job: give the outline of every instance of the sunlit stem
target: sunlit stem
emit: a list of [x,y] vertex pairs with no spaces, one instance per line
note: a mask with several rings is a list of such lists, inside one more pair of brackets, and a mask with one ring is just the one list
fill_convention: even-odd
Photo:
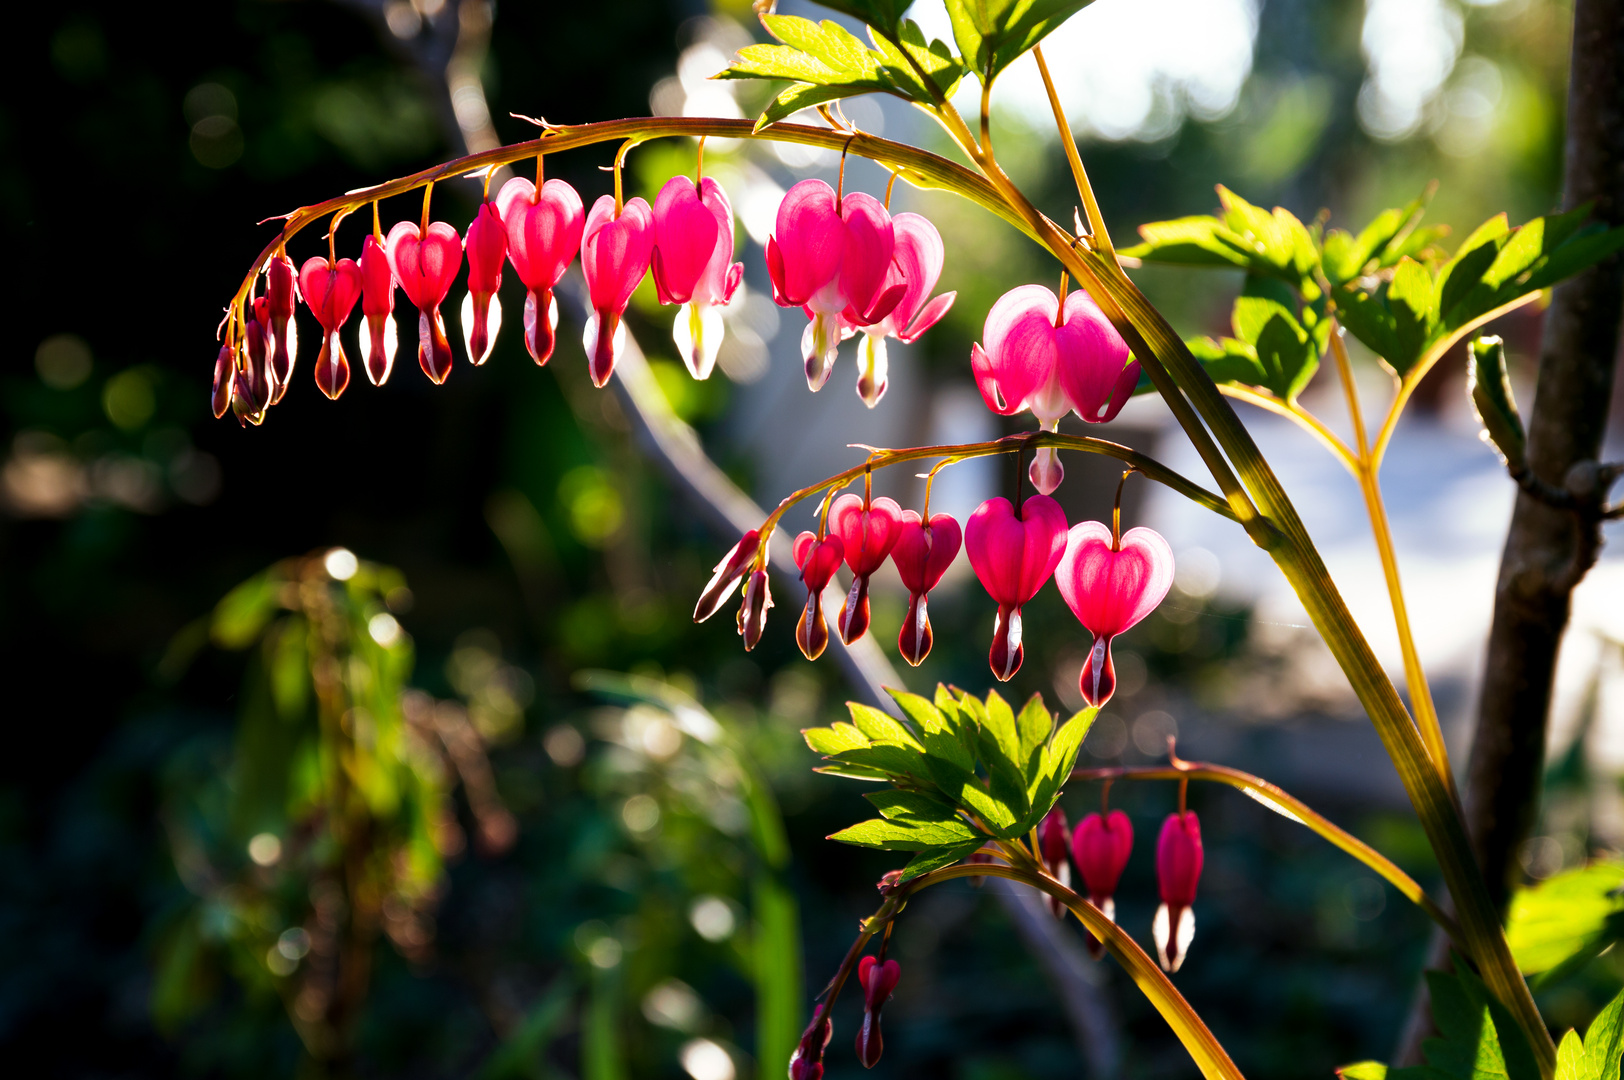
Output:
[[624,206],[622,177],[625,158],[629,151],[642,140],[633,138],[625,141],[617,152],[614,162],[613,169],[614,196],[615,202],[615,219],[619,218]]
[[382,247],[385,239],[381,227],[379,200],[373,199],[371,203],[373,222],[373,236],[376,243]]
[[1358,458],[1354,451],[1319,419],[1296,402],[1286,403],[1267,391],[1235,384],[1223,384],[1218,387],[1224,396],[1249,403],[1292,421],[1317,440],[1327,449],[1357,482],[1358,476]]
[[426,239],[430,218],[431,199],[434,182],[431,181],[424,186],[420,228],[420,237]]
[[1425,672],[1420,660],[1407,610],[1390,526],[1380,485],[1379,470],[1372,458],[1358,392],[1341,327],[1333,321],[1330,334],[1330,350],[1334,358],[1347,402],[1357,450],[1357,478],[1366,507],[1382,567],[1396,626],[1415,721],[1441,779],[1458,802],[1458,797],[1446,745]]
[[980,110],[980,146],[986,163],[990,164],[995,160],[990,133],[990,102],[991,78],[982,78],[983,85]]
[[1114,263],[1114,247],[1081,158],[1075,136],[1067,120],[1042,50],[1041,44],[1033,47],[1033,54],[1041,75],[1079,195],[1083,201],[1084,211],[1096,250]]

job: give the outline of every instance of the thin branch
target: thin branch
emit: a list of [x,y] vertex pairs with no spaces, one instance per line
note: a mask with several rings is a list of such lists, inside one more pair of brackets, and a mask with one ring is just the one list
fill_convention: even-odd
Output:
[[1046,90],[1062,143],[1079,195],[1082,200],[1096,250],[1108,260],[1114,261],[1115,249],[1082,161],[1075,136],[1067,120],[1040,44],[1033,47],[1033,53]]
[[1322,444],[1354,478],[1359,477],[1356,455],[1340,438],[1311,413],[1295,403],[1287,403],[1272,394],[1252,387],[1227,383],[1218,385],[1219,392],[1227,397],[1246,402],[1292,421]]

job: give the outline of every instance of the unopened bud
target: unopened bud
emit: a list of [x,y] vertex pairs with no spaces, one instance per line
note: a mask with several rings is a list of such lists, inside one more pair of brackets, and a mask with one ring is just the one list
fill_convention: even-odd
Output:
[[702,592],[695,608],[693,618],[696,623],[706,621],[719,609],[729,592],[742,580],[760,548],[760,533],[753,529],[746,532],[734,546],[714,568],[712,576]]
[[887,960],[882,963],[872,956],[866,956],[859,962],[858,977],[866,995],[863,1020],[856,1039],[856,1051],[865,1068],[872,1068],[880,1059],[883,1052],[883,1040],[880,1017],[883,1006],[891,995],[900,977],[900,966],[896,960]]
[[767,612],[773,605],[769,589],[766,570],[756,570],[751,574],[745,590],[745,598],[738,615],[738,627],[747,651],[752,650],[759,642],[764,631]]

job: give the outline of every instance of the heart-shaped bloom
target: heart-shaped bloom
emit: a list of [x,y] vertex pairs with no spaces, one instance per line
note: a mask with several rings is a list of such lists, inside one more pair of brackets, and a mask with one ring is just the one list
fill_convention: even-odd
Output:
[[766,258],[777,304],[805,308],[812,318],[801,340],[808,384],[815,392],[826,382],[842,337],[842,313],[851,325],[867,326],[888,316],[908,290],[905,284],[886,285],[893,258],[894,229],[888,210],[872,196],[854,192],[837,199],[835,192],[822,180],[808,179],[793,185],[779,206],[774,232],[767,243]]
[[580,249],[585,218],[583,203],[573,187],[560,179],[547,180],[538,191],[530,180],[517,176],[504,184],[495,201],[507,233],[507,256],[527,291],[524,319],[526,349],[538,365],[545,365],[553,352],[558,318],[557,307],[552,291]]
[[845,547],[839,535],[828,535],[820,539],[807,530],[798,535],[793,546],[794,559],[801,572],[801,578],[809,592],[796,631],[797,644],[808,660],[816,660],[828,644],[828,631],[821,607],[822,594],[845,556]]
[[416,222],[402,221],[394,226],[387,239],[387,252],[396,281],[420,312],[418,359],[423,370],[434,383],[442,385],[451,370],[452,354],[440,309],[462,264],[462,238],[455,228],[444,222],[432,222],[422,235]]
[[1021,606],[1028,602],[1049,578],[1066,550],[1066,524],[1064,512],[1055,500],[1042,494],[1026,498],[1018,516],[1008,500],[999,496],[985,501],[971,516],[965,529],[965,546],[974,571],[986,591],[998,605],[993,642],[989,654],[990,667],[999,681],[1007,681],[1019,668],[1025,653],[1021,640]]
[[822,1056],[832,1037],[832,1022],[828,1015],[828,1007],[824,1002],[815,1006],[813,1017],[791,1057],[788,1069],[789,1080],[821,1080],[823,1073]]
[[361,295],[361,269],[352,259],[339,259],[336,266],[330,266],[326,258],[318,256],[308,259],[299,272],[300,291],[323,330],[322,344],[316,364],[315,376],[318,386],[329,399],[336,400],[348,385],[350,373],[339,332]]
[[952,563],[961,546],[962,536],[958,522],[948,514],[938,513],[925,523],[916,511],[905,509],[891,558],[910,596],[908,610],[898,637],[899,652],[911,665],[918,666],[929,653],[934,642],[927,611],[927,597]]
[[1084,521],[1071,529],[1055,580],[1065,601],[1079,621],[1094,635],[1093,645],[1079,675],[1083,697],[1093,706],[1103,706],[1115,690],[1115,674],[1110,648],[1112,639],[1144,619],[1164,598],[1174,578],[1174,559],[1167,541],[1155,531],[1144,527],[1132,528],[1114,545],[1111,529],[1102,522]]
[[[1024,285],[1004,294],[988,313],[984,328],[984,343],[972,347],[972,368],[980,391],[989,408],[1005,416],[1029,409],[1045,430],[1056,431],[1059,419],[1073,409],[1087,423],[1105,422],[1115,417],[1135,389],[1139,373],[1139,362],[1129,360],[1129,348],[1084,289],[1070,291],[1063,308],[1053,292],[1040,285]],[[1032,481],[1041,492],[1051,493],[1063,478],[1063,470],[1052,447],[1039,449],[1029,470]]]
[[902,524],[902,510],[894,500],[884,497],[875,499],[866,507],[862,497],[847,493],[834,501],[829,510],[829,530],[843,542],[845,559],[853,575],[853,582],[838,617],[838,624],[843,642],[850,644],[862,637],[870,623],[869,580],[871,575],[882,566],[897,542]]
[[376,386],[382,386],[390,376],[398,345],[397,330],[393,314],[396,284],[385,247],[372,235],[365,238],[359,266],[361,273],[362,296],[361,305],[366,327],[360,338],[361,354],[369,379]]
[[461,319],[466,353],[471,363],[481,366],[488,358],[501,324],[501,305],[496,294],[500,287],[503,266],[507,251],[507,235],[494,205],[486,201],[481,206],[465,237],[464,249],[469,265],[468,288],[461,310]]
[[626,335],[621,319],[635,289],[648,270],[652,255],[654,234],[652,211],[642,198],[629,199],[617,215],[613,196],[603,195],[595,203],[585,222],[581,251],[582,266],[589,289],[593,311],[588,321],[583,338],[593,384],[600,388],[607,384]]
[[1199,822],[1193,810],[1169,815],[1164,822],[1158,839],[1157,856],[1157,871],[1161,903],[1154,918],[1153,933],[1161,965],[1165,971],[1176,972],[1183,962],[1196,928],[1192,908],[1204,858]]
[[273,391],[270,403],[274,404],[280,401],[289,384],[297,353],[297,325],[293,317],[297,296],[293,263],[284,254],[272,257],[267,272],[266,309],[261,318],[268,331],[270,347],[269,357]]
[[[1113,810],[1109,814],[1091,813],[1078,825],[1072,837],[1072,854],[1090,899],[1108,919],[1115,922],[1114,893],[1132,850],[1133,836],[1131,822],[1122,810]],[[1090,934],[1087,941],[1090,952],[1098,960],[1103,954],[1103,945]]]
[[862,400],[872,409],[888,388],[888,361],[885,338],[893,337],[906,344],[916,340],[947,313],[957,296],[953,291],[928,299],[939,279],[945,260],[945,249],[938,230],[926,217],[906,211],[892,218],[894,234],[893,260],[884,284],[885,290],[902,283],[906,290],[890,313],[873,324],[861,326],[855,321],[856,312],[849,309],[841,315],[846,336],[858,329],[865,335],[859,347],[857,392]]
[[214,366],[211,399],[211,405],[214,417],[219,420],[231,408],[235,379],[235,350],[230,343],[221,346]]
[[767,574],[763,568],[751,573],[746,585],[744,598],[737,616],[738,631],[743,640],[746,651],[752,650],[759,642],[764,631],[768,609],[774,606],[771,598]]
[[900,965],[895,959],[887,959],[883,963],[873,956],[863,956],[858,965],[858,980],[864,991],[864,1011],[863,1020],[856,1038],[856,1049],[859,1058],[866,1068],[873,1068],[880,1060],[883,1050],[883,1040],[881,1032],[881,1009],[891,996],[900,978]]
[[760,537],[758,530],[753,529],[746,532],[741,539],[715,567],[711,578],[702,592],[695,609],[693,618],[696,623],[703,622],[712,616],[719,608],[726,596],[742,579],[759,551]]
[[[1063,810],[1056,805],[1045,817],[1038,830],[1038,851],[1045,872],[1069,888],[1071,884],[1071,867],[1067,857],[1068,841],[1068,822]],[[1046,893],[1044,897],[1051,912],[1056,918],[1064,919],[1067,913],[1065,905],[1058,899]]]
[[723,189],[713,178],[702,178],[697,185],[682,176],[672,177],[661,189],[653,207],[655,235],[652,269],[660,303],[681,305],[673,325],[673,340],[694,378],[705,379],[711,374],[725,330],[719,308],[730,303],[742,278],[743,263],[733,262],[734,230],[732,207]]

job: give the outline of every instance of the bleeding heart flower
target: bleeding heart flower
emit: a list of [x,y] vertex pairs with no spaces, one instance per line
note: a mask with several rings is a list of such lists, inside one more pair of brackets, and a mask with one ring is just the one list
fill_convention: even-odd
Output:
[[[1113,810],[1107,815],[1091,813],[1078,825],[1072,837],[1072,854],[1090,899],[1106,918],[1115,923],[1114,893],[1132,851],[1133,835],[1130,819],[1122,810]],[[1103,956],[1104,946],[1090,934],[1085,942],[1096,960]]]
[[[1063,810],[1056,805],[1045,817],[1039,827],[1039,854],[1045,871],[1052,877],[1069,888],[1071,884],[1071,867],[1067,858],[1068,836],[1068,822]],[[1050,911],[1055,917],[1064,920],[1068,908],[1057,898],[1045,893],[1044,898]]]
[[789,1080],[821,1080],[823,1073],[822,1056],[832,1037],[832,1025],[825,1002],[815,1006],[813,1017],[808,1027],[804,1032],[790,1060],[788,1068]]
[[745,590],[744,598],[737,616],[738,633],[742,636],[746,651],[752,650],[759,642],[764,631],[767,612],[773,606],[766,570],[758,569],[750,574]]
[[496,200],[507,234],[507,256],[527,290],[524,318],[526,348],[538,365],[545,365],[553,352],[558,319],[557,306],[552,291],[580,249],[585,217],[583,203],[571,185],[559,179],[546,180],[539,192],[531,181],[517,176],[505,183]]
[[835,193],[823,180],[809,179],[793,185],[779,206],[774,232],[767,244],[766,258],[777,304],[806,308],[811,320],[801,342],[808,384],[815,392],[827,381],[842,335],[842,313],[853,326],[867,326],[888,316],[908,291],[905,283],[886,286],[894,249],[894,228],[888,211],[872,196],[854,192],[837,199]]
[[898,636],[898,646],[903,657],[913,666],[918,666],[929,653],[934,641],[927,611],[927,594],[937,584],[958,553],[962,538],[959,524],[950,515],[938,513],[925,523],[916,511],[904,510],[898,535],[891,557],[910,596],[908,611]]
[[372,235],[365,238],[359,264],[362,286],[362,310],[367,329],[360,337],[361,354],[370,382],[381,387],[390,376],[398,345],[397,330],[393,314],[396,284],[385,247]]
[[850,644],[861,638],[870,624],[869,581],[871,575],[883,565],[897,541],[902,523],[902,511],[894,500],[884,497],[875,499],[865,508],[862,497],[848,493],[835,500],[829,511],[829,528],[843,543],[846,562],[854,575],[852,584],[838,617],[838,624],[843,642]]
[[733,262],[734,230],[731,205],[721,186],[713,178],[702,178],[697,185],[682,176],[674,176],[661,188],[653,208],[655,236],[652,268],[660,303],[681,305],[673,325],[673,340],[694,378],[705,379],[711,374],[724,332],[722,317],[717,309],[730,303],[742,278],[743,264]]
[[952,291],[925,301],[938,282],[945,260],[945,249],[939,233],[931,221],[916,213],[900,213],[893,218],[894,240],[893,261],[883,285],[888,289],[899,283],[906,285],[904,294],[889,314],[870,325],[859,327],[850,308],[841,314],[845,336],[860,328],[864,336],[858,355],[859,374],[857,392],[866,405],[873,409],[888,388],[888,361],[885,337],[894,337],[905,344],[915,341],[949,311],[957,295]]
[[822,594],[845,555],[845,547],[839,535],[828,535],[820,539],[810,531],[798,534],[793,547],[794,560],[801,571],[801,579],[808,589],[808,595],[796,631],[797,644],[808,660],[817,660],[828,643],[828,631],[821,607]]
[[233,403],[240,421],[244,419],[257,425],[263,421],[264,411],[274,402],[276,385],[268,357],[269,346],[268,303],[266,297],[260,295],[245,311],[243,347],[246,361],[236,374]]
[[267,273],[266,309],[260,320],[267,328],[270,344],[270,367],[272,379],[272,405],[280,401],[289,384],[297,353],[297,325],[293,317],[297,296],[293,263],[284,255],[276,255],[270,262]]
[[361,293],[361,269],[352,259],[339,259],[335,267],[330,267],[327,258],[318,256],[308,259],[300,271],[299,284],[301,293],[323,330],[322,343],[315,370],[316,383],[329,399],[336,400],[348,385],[350,373],[339,332],[349,317]]
[[1193,810],[1169,815],[1162,825],[1157,848],[1157,871],[1161,903],[1154,918],[1153,933],[1161,966],[1167,972],[1177,972],[1183,961],[1196,929],[1192,908],[1204,859],[1199,822]]
[[1050,577],[1066,549],[1066,516],[1056,501],[1045,495],[1034,495],[1025,500],[1018,517],[1008,500],[1000,497],[987,500],[971,515],[966,528],[965,544],[971,564],[986,591],[998,605],[994,637],[989,656],[990,667],[999,681],[1007,681],[1019,668],[1025,653],[1021,640],[1021,606],[1030,600]]
[[881,1031],[881,1010],[893,992],[900,978],[900,964],[892,958],[881,962],[874,956],[865,956],[858,962],[858,979],[864,990],[865,999],[863,1020],[856,1038],[856,1050],[859,1058],[866,1068],[873,1068],[881,1058],[883,1051],[883,1039]]
[[417,223],[403,221],[392,227],[387,240],[387,251],[395,279],[420,312],[418,359],[423,370],[435,384],[443,384],[451,369],[452,353],[439,309],[462,265],[462,238],[454,227],[444,222],[433,222],[428,227],[426,235],[420,234]]
[[741,539],[715,567],[711,578],[702,592],[695,609],[693,618],[696,623],[704,622],[718,610],[726,596],[742,579],[759,551],[760,545],[759,531],[753,529],[746,532]]
[[585,222],[581,252],[583,269],[589,288],[593,310],[583,337],[593,384],[600,388],[607,384],[626,334],[621,319],[632,295],[650,266],[654,238],[653,215],[647,203],[639,197],[629,200],[617,215],[613,196],[603,195],[595,203]]
[[1164,599],[1174,576],[1174,559],[1167,541],[1153,530],[1141,526],[1128,531],[1114,544],[1111,529],[1102,522],[1088,521],[1072,527],[1056,578],[1061,594],[1080,622],[1094,635],[1094,643],[1079,675],[1082,694],[1092,706],[1103,706],[1115,690],[1115,677],[1110,648],[1112,639],[1145,618]]
[[235,350],[231,344],[223,344],[220,349],[214,366],[211,399],[211,405],[214,417],[219,420],[231,408],[235,379]]
[[[1063,310],[1055,294],[1041,285],[1023,285],[1005,294],[990,310],[984,326],[985,349],[980,343],[972,347],[972,370],[987,407],[1004,416],[1030,409],[1044,430],[1056,431],[1059,419],[1071,410],[1091,424],[1113,419],[1131,395],[1138,379],[1139,363],[1130,360],[1128,347],[1085,290],[1078,288],[1067,294]],[[1035,487],[1045,494],[1053,492],[1063,477],[1063,469],[1053,448],[1039,449],[1028,473]]]
[[493,203],[484,202],[469,228],[463,244],[469,267],[468,290],[460,312],[466,352],[471,363],[478,367],[487,360],[501,325],[501,308],[498,296],[507,248],[506,231]]

